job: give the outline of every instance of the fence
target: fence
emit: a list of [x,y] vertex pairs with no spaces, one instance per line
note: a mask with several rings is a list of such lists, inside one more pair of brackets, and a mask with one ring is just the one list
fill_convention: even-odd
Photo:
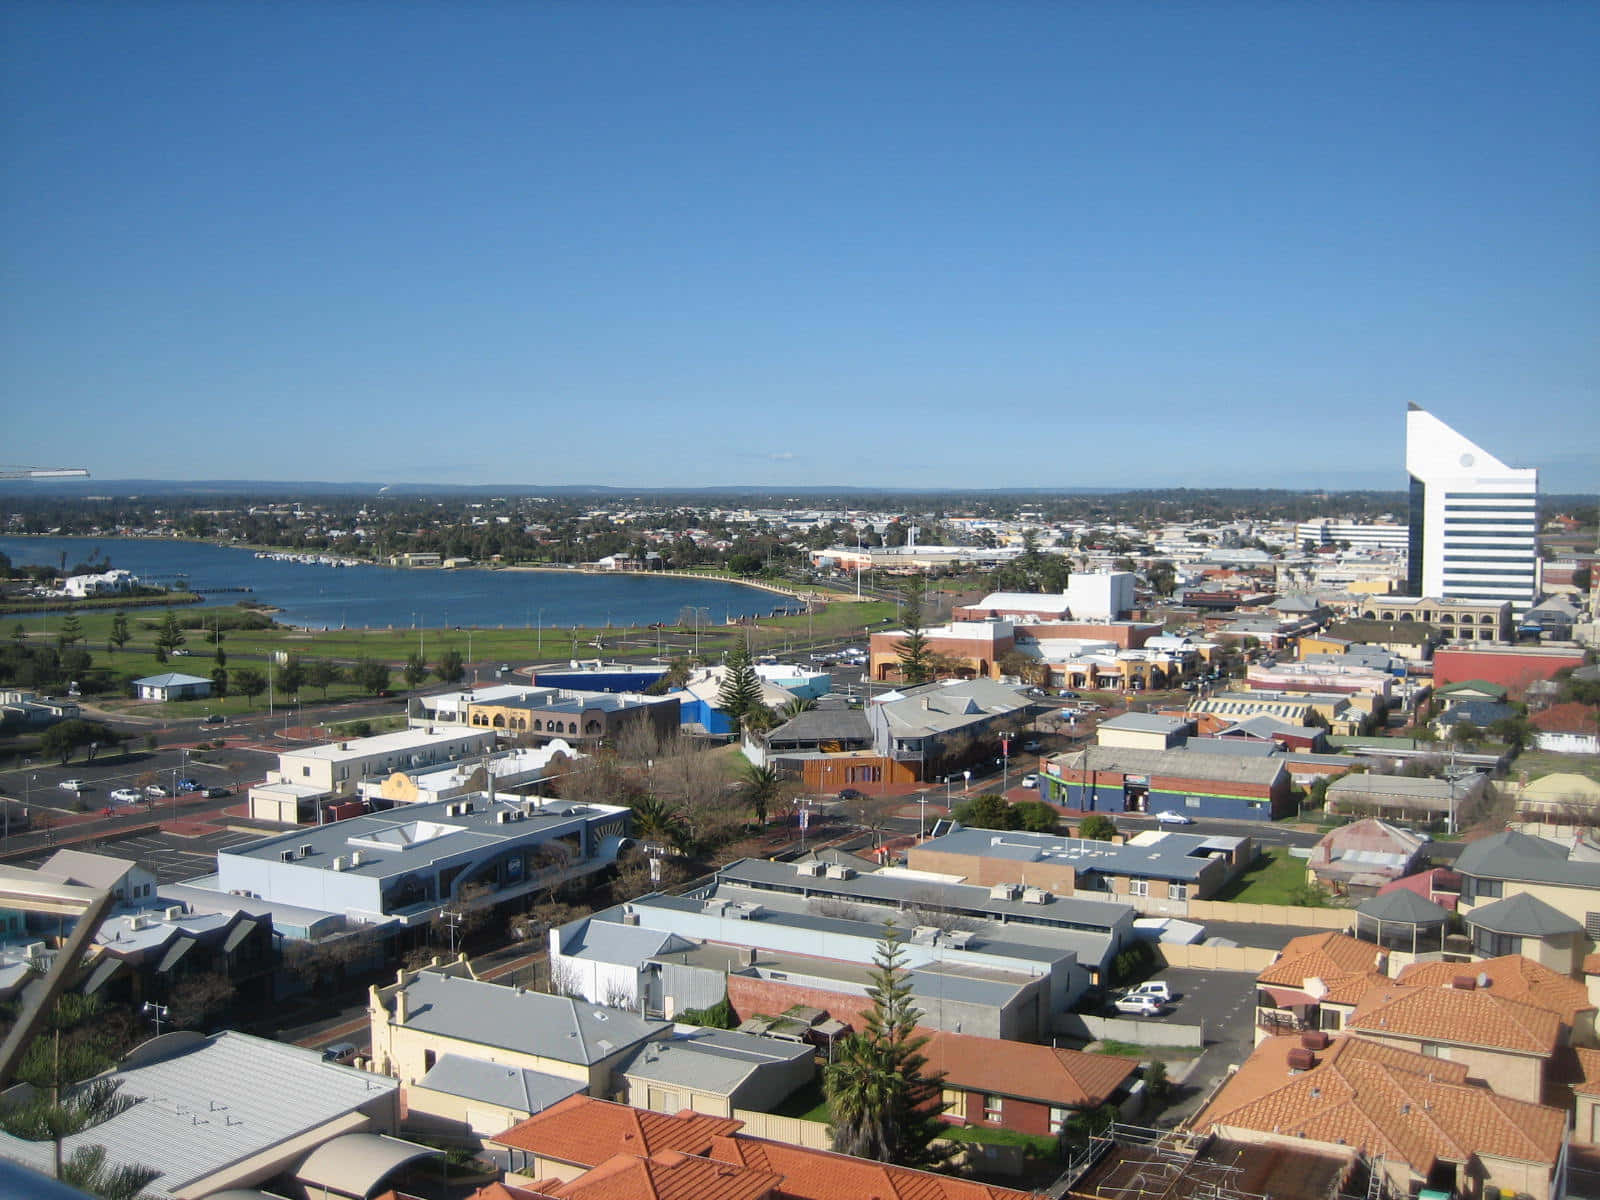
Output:
[[733,1117],[744,1122],[743,1133],[809,1149],[832,1150],[829,1128],[825,1123],[749,1110],[733,1109]]
[[1202,923],[1212,921],[1300,927],[1309,931],[1335,929],[1341,930],[1353,925],[1355,917],[1353,909],[1313,908],[1297,906],[1196,900],[1189,903],[1188,919]]
[[1183,1047],[1202,1047],[1205,1043],[1203,1026],[1138,1021],[1129,1019],[1098,1017],[1069,1013],[1057,1018],[1057,1029],[1065,1037],[1088,1042],[1109,1040],[1138,1045]]
[[1278,951],[1269,948],[1204,944],[1178,944],[1156,943],[1156,949],[1168,967],[1260,973],[1270,963]]

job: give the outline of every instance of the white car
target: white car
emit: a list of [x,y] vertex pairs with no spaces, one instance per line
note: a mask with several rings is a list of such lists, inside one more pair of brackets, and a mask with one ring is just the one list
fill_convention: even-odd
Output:
[[164,786],[157,784],[147,785],[144,791],[146,797],[152,799],[158,799],[167,797],[171,794]]
[[1129,994],[1117,998],[1113,1005],[1116,1012],[1126,1015],[1141,1016],[1161,1016],[1162,1004],[1151,996]]
[[116,804],[133,804],[142,802],[143,796],[137,788],[117,788],[110,793],[110,800]]
[[1148,981],[1137,986],[1127,993],[1128,996],[1142,996],[1151,998],[1161,1005],[1170,1004],[1173,999],[1173,994],[1168,983],[1164,981]]
[[1174,810],[1161,810],[1154,815],[1157,823],[1179,825],[1191,825],[1195,823],[1193,819],[1185,814]]
[[1020,786],[1024,788],[1036,788],[1038,785],[1038,775],[1034,773],[1029,773],[1022,778]]
[[90,790],[91,785],[84,781],[79,779],[68,779],[61,781],[58,785],[59,788],[74,793],[79,793]]

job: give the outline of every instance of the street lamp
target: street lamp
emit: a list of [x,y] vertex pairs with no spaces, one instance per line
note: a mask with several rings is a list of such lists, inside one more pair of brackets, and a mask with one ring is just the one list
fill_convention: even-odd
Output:
[[925,838],[926,834],[926,824],[925,820],[926,812],[926,804],[927,800],[925,792],[921,792],[918,797],[919,803],[919,840]]
[[943,781],[946,787],[947,807],[947,814],[952,813],[951,784],[952,775],[947,774]]
[[152,1017],[154,1021],[156,1036],[160,1036],[162,1021],[169,1020],[169,1007],[151,1002],[145,1002],[141,1008],[144,1015]]

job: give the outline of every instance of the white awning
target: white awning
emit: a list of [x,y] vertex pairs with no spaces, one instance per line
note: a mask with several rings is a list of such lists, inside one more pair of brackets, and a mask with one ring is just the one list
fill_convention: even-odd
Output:
[[315,1149],[303,1162],[295,1178],[301,1184],[364,1200],[375,1192],[390,1173],[409,1162],[442,1152],[434,1149],[387,1136],[365,1133],[351,1133],[334,1138]]

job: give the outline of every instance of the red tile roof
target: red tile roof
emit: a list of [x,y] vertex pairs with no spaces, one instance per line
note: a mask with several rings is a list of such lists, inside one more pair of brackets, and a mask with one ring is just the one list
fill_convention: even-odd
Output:
[[576,1094],[533,1116],[492,1139],[495,1143],[545,1158],[592,1167],[622,1153],[646,1157],[664,1150],[677,1150],[692,1154],[704,1154],[714,1137],[731,1133],[742,1127],[741,1121],[685,1111],[676,1115],[652,1112]]
[[664,1151],[645,1159],[620,1153],[569,1182],[558,1185],[551,1194],[559,1200],[767,1200],[777,1196],[781,1179],[775,1174],[674,1151]]
[[943,1071],[947,1086],[969,1091],[997,1094],[1064,1107],[1091,1108],[1104,1104],[1137,1069],[1137,1064],[1129,1059],[1040,1045],[949,1033],[932,1033],[922,1052],[928,1063],[928,1072]]
[[1396,983],[1419,987],[1450,986],[1459,976],[1473,979],[1475,988],[1480,977],[1487,977],[1489,992],[1500,997],[1532,1005],[1554,1013],[1569,1026],[1575,1025],[1578,1014],[1596,1008],[1583,984],[1521,955],[1508,955],[1467,963],[1431,962],[1410,964],[1397,975]]
[[1379,887],[1377,895],[1385,895],[1397,890],[1407,890],[1440,905],[1450,911],[1455,911],[1459,903],[1461,887],[1461,875],[1446,868],[1431,868],[1396,880]]
[[1563,732],[1593,734],[1600,733],[1600,709],[1575,702],[1568,702],[1552,706],[1530,716],[1529,722],[1543,732]]
[[1038,1200],[1035,1194],[823,1151],[814,1150],[742,1135],[717,1138],[711,1152],[712,1158],[782,1175],[781,1195],[788,1200]]
[[1382,953],[1375,945],[1336,931],[1304,935],[1291,940],[1280,953],[1277,959],[1259,974],[1258,983],[1302,988],[1307,980],[1317,977],[1327,984],[1347,975],[1363,975],[1374,971]]
[[1371,989],[1345,1022],[1346,1029],[1374,1037],[1394,1037],[1466,1045],[1508,1052],[1549,1056],[1560,1042],[1560,1019],[1550,1010],[1498,996],[1489,990],[1464,990],[1451,987],[1409,987],[1392,982]]
[[1553,1167],[1564,1140],[1566,1113],[1560,1109],[1499,1096],[1485,1087],[1465,1083],[1466,1066],[1388,1047],[1356,1037],[1340,1037],[1319,1054],[1311,1069],[1295,1071],[1288,1067],[1288,1055],[1299,1046],[1296,1039],[1274,1038],[1262,1043],[1190,1125],[1202,1134],[1215,1128],[1250,1129],[1347,1147],[1406,1161],[1415,1173],[1426,1176],[1438,1162],[1467,1163],[1476,1153]]

